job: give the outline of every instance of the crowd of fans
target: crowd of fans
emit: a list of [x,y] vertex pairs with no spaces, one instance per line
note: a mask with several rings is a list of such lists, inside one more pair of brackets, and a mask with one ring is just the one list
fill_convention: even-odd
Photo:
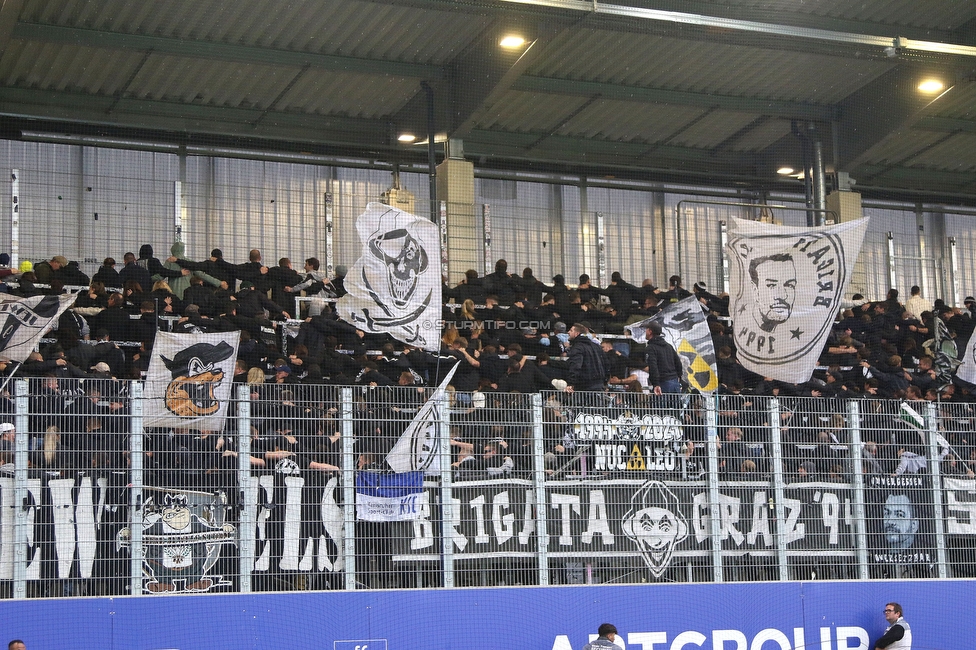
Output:
[[[601,392],[623,411],[636,411],[664,403],[653,396],[682,392],[679,362],[652,327],[646,345],[625,336],[624,326],[647,319],[671,303],[693,296],[704,306],[716,353],[720,402],[721,472],[738,476],[767,472],[765,396],[788,400],[805,397],[928,401],[970,411],[974,387],[960,380],[948,381],[937,371],[929,344],[940,321],[960,351],[976,329],[976,303],[971,296],[961,308],[926,300],[917,286],[903,305],[896,290],[874,303],[857,294],[840,310],[812,380],[794,385],[756,375],[737,362],[727,295],[714,295],[702,283],[685,290],[678,275],[660,288],[646,278],[638,287],[614,272],[607,287],[594,286],[585,273],[573,287],[557,274],[548,285],[526,268],[520,275],[509,273],[504,259],[484,278],[471,269],[457,286],[444,285],[442,349],[436,354],[361,330],[338,319],[331,304],[345,293],[343,266],[330,279],[314,257],[306,260],[300,273],[286,257],[266,267],[259,250],[250,250],[246,264],[228,263],[217,248],[203,261],[186,260],[183,243],[176,242],[165,260],[158,260],[149,244],[123,256],[123,268],[107,257],[92,279],[62,256],[1,273],[14,276],[4,290],[24,297],[82,286],[73,309],[65,313],[48,343],[21,365],[0,362],[0,372],[45,379],[43,390],[64,391],[57,381],[85,379],[138,379],[147,369],[154,338],[161,325],[176,332],[242,331],[235,381],[261,386],[254,394],[274,405],[254,414],[262,426],[254,463],[274,462],[295,449],[294,426],[288,422],[304,413],[334,414],[336,405],[306,398],[301,386],[348,385],[397,388],[396,407],[382,407],[373,419],[386,423],[360,452],[360,466],[375,467],[424,398],[422,387],[435,386],[456,366],[450,388],[457,408],[454,443],[459,471],[486,471],[492,475],[527,466],[529,408],[519,396],[545,390],[546,452],[551,471],[577,455],[570,433],[573,413],[584,407],[609,408],[592,394]],[[794,446],[796,462],[787,467],[796,477],[841,480],[850,472],[843,462],[830,462],[847,443],[845,417],[836,413],[809,414],[790,408],[782,423],[785,441]],[[923,455],[916,441],[894,441],[887,420],[868,424],[879,470],[902,471],[905,453]],[[684,467],[702,467],[703,429],[692,400],[684,412],[688,442],[680,448]],[[976,469],[976,441],[965,426],[949,436],[959,474]],[[331,452],[308,461],[317,468],[336,467],[336,456]],[[31,425],[40,445],[45,423]],[[296,296],[310,297],[304,313]],[[87,384],[93,392],[105,392],[95,381]],[[74,421],[73,431],[86,429]]]

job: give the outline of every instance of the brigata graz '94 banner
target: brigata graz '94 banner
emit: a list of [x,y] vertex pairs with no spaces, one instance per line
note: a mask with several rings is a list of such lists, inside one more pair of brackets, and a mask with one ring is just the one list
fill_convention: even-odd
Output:
[[734,322],[734,336],[739,361],[748,369],[763,376],[793,383],[801,383],[810,379],[851,276],[851,272],[859,253],[868,222],[867,218],[829,227],[791,227],[734,219],[727,250],[730,272],[730,312]]
[[[540,510],[545,513],[549,539],[548,556],[555,559],[590,559],[621,566],[643,566],[653,577],[661,576],[678,557],[708,557],[712,551],[712,530],[708,488],[704,482],[617,479],[593,481],[550,481],[545,486],[546,502]],[[785,491],[783,520],[777,530],[776,513],[770,504],[774,494],[766,483],[728,483],[720,487],[718,533],[724,554],[773,555],[776,551],[775,534],[785,535],[788,554],[800,556],[815,551],[830,551],[833,556],[854,556],[854,525],[850,487],[844,484],[810,483],[788,485]],[[476,482],[460,482],[453,486],[454,504],[451,531],[456,561],[525,556],[537,551],[537,526],[531,514],[536,501],[534,487],[527,481],[513,479]],[[427,491],[420,518],[413,522],[413,537],[405,541],[396,560],[432,559],[440,555],[439,509],[430,505],[436,503],[433,493]]]

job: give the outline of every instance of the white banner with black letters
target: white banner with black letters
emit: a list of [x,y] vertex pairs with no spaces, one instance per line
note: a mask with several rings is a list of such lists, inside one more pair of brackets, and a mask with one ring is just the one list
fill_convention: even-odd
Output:
[[336,303],[337,314],[345,321],[368,333],[387,333],[405,343],[431,351],[437,351],[440,346],[441,290],[439,233],[436,225],[428,220],[381,203],[369,203],[357,221],[357,228],[362,244],[362,253],[346,275],[344,287],[349,292]]
[[792,383],[803,383],[811,377],[851,277],[869,219],[864,219],[827,227],[791,227],[734,219],[726,252],[729,258],[731,298],[730,312],[734,322],[734,337],[739,361],[748,369],[765,377]]

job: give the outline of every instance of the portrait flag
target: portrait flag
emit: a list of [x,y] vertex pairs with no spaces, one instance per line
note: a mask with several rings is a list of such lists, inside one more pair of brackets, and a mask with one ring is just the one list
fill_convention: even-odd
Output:
[[15,298],[6,294],[0,303],[0,357],[19,362],[23,362],[37,348],[39,340],[74,302],[76,295],[37,296],[26,298]]
[[430,351],[439,351],[441,310],[440,239],[437,226],[428,220],[381,203],[369,203],[364,213],[358,217],[357,228],[362,246],[361,254],[346,276],[344,284],[348,294],[338,300],[336,307],[339,318],[368,333],[387,333],[404,343]]
[[442,417],[442,402],[449,384],[458,366],[455,364],[435,391],[419,410],[386,457],[387,464],[397,473],[416,471],[421,470],[429,474],[436,474],[440,472],[439,448],[439,427]]
[[232,395],[232,383],[240,336],[240,331],[229,332],[189,334],[157,333],[150,360],[145,387],[144,425],[148,427],[175,427],[219,431],[223,429],[229,401]]
[[646,328],[651,321],[661,323],[663,337],[678,353],[681,359],[686,378],[690,386],[699,392],[708,393],[713,392],[718,386],[718,377],[714,344],[702,306],[698,299],[692,296],[677,302],[668,304],[663,310],[651,317],[625,327],[635,342],[646,343]]
[[734,219],[726,251],[729,259],[730,301],[738,359],[744,367],[765,377],[792,383],[807,382],[812,375],[849,282],[869,220],[865,218],[833,226],[811,227],[791,227]]

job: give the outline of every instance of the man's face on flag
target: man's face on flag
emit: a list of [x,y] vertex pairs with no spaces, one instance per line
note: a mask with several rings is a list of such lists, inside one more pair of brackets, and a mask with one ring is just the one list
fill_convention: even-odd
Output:
[[754,267],[755,273],[754,279],[756,298],[759,313],[765,322],[769,324],[779,324],[789,319],[794,305],[797,282],[795,265],[792,259],[788,258],[783,259],[771,258],[760,262]]

